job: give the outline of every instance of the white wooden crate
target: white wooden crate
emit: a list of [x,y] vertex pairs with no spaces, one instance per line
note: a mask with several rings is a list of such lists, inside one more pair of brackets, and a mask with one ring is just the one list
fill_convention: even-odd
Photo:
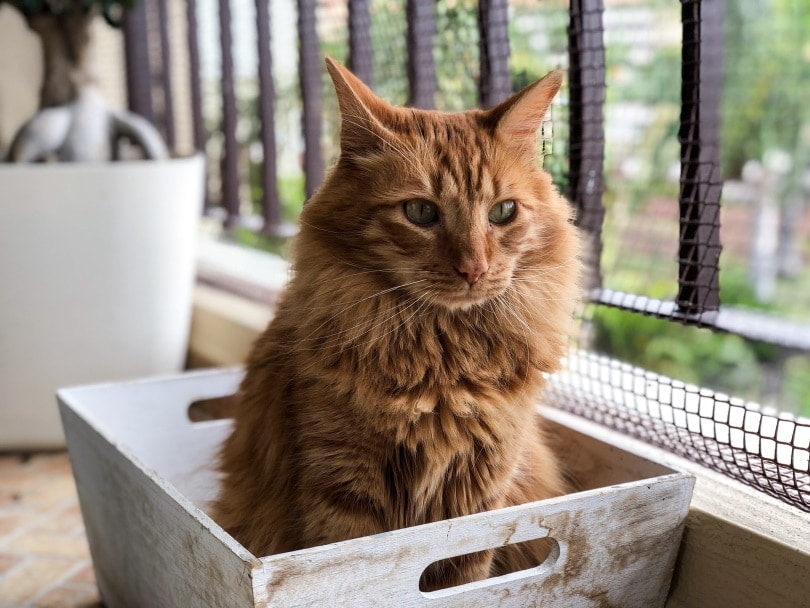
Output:
[[[587,436],[555,421],[553,431],[565,439],[565,461],[583,486],[583,491],[562,497],[269,557],[254,557],[207,516],[205,508],[216,492],[215,453],[231,428],[228,420],[192,423],[187,410],[193,401],[233,394],[243,374],[238,370],[226,370],[123,383],[60,390],[60,408],[100,591],[106,607],[286,607],[291,606],[364,607],[586,607],[651,608],[664,605],[694,483],[693,477]],[[557,542],[550,558],[538,568],[426,594],[417,588],[421,572],[435,560],[549,535]]]

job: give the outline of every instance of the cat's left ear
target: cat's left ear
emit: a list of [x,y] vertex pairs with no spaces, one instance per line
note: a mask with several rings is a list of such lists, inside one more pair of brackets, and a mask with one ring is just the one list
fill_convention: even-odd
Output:
[[326,57],[326,66],[334,84],[341,114],[341,149],[344,154],[362,154],[388,140],[393,139],[393,135],[383,124],[384,117],[391,107],[371,91],[363,82],[347,69],[331,58]]
[[526,87],[505,101],[486,112],[486,119],[505,140],[531,150],[535,150],[537,133],[554,97],[560,89],[563,79],[563,70],[554,70],[538,81]]

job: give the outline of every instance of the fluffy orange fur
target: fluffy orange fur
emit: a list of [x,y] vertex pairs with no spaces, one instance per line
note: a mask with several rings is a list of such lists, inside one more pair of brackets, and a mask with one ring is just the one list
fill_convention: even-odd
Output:
[[[536,132],[562,80],[556,71],[491,110],[448,113],[393,107],[377,97],[346,69],[327,59],[342,113],[341,156],[320,189],[304,208],[294,248],[294,274],[275,317],[252,351],[238,396],[234,430],[221,451],[222,488],[214,507],[214,519],[254,554],[264,556],[550,497],[566,492],[561,472],[536,415],[536,400],[547,373],[557,370],[564,354],[578,289],[578,239],[570,205],[558,194],[538,162]],[[421,583],[424,589],[446,587],[539,563],[547,549],[540,541],[520,551],[508,547],[447,560],[427,570]],[[406,213],[407,200],[437,212],[430,223],[416,224]],[[490,220],[491,209],[503,201],[514,201],[514,215],[504,222]]]

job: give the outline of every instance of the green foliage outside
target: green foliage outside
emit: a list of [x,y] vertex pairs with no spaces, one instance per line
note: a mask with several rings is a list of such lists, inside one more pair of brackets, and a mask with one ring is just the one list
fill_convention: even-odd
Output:
[[[276,181],[281,205],[281,222],[292,224],[297,223],[305,195],[305,188],[304,175],[293,175],[279,176]],[[261,163],[252,160],[250,168],[251,197],[254,202],[255,212],[260,213],[260,205],[263,195],[263,189],[261,185]]]
[[739,176],[745,162],[750,159],[763,159],[769,149],[784,149],[796,159],[808,160],[809,141],[805,131],[810,123],[810,106],[807,102],[807,93],[810,86],[810,4],[805,0],[747,0],[726,3],[726,86],[723,109],[722,138],[724,145],[724,172],[727,177]]
[[436,43],[434,58],[437,74],[437,108],[446,111],[460,111],[475,107],[480,103],[477,86],[479,59],[479,38],[477,20],[477,0],[436,0]]
[[[595,348],[614,357],[673,378],[758,402],[772,401],[777,396],[779,408],[810,417],[810,359],[805,355],[787,355],[776,346],[706,329],[687,326],[643,315],[605,307],[593,307],[589,312]],[[721,275],[721,292],[724,305],[767,311],[768,307],[759,302],[753,292],[744,267],[725,268]],[[668,298],[672,289],[671,281],[662,281],[648,286],[646,292],[652,297]],[[763,392],[766,387],[780,386],[778,396]],[[629,292],[634,287],[628,284]]]
[[[509,26],[510,48],[510,65],[512,77],[512,90],[517,91],[534,82],[553,69],[567,64],[568,50],[568,3],[563,0],[548,0],[537,4],[520,4],[515,7]],[[569,186],[568,177],[568,125],[567,86],[552,103],[551,120],[543,125],[541,131],[543,162],[545,170],[549,172],[560,191],[566,194]]]
[[[280,176],[277,180],[277,184],[281,206],[282,223],[296,224],[305,196],[305,186],[303,174],[289,176]],[[231,236],[236,243],[260,249],[286,258],[289,242],[288,238],[281,237],[272,237],[240,226],[234,230]],[[260,203],[262,195],[261,179],[259,173],[261,169],[260,163],[253,161],[250,165],[250,172],[251,194],[256,214],[260,212]]]

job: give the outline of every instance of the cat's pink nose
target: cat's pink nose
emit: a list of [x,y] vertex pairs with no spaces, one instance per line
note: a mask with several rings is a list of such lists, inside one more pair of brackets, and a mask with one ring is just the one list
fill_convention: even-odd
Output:
[[481,259],[483,260],[464,260],[456,269],[457,271],[471,286],[475,284],[483,274],[487,272],[488,268],[488,261]]

